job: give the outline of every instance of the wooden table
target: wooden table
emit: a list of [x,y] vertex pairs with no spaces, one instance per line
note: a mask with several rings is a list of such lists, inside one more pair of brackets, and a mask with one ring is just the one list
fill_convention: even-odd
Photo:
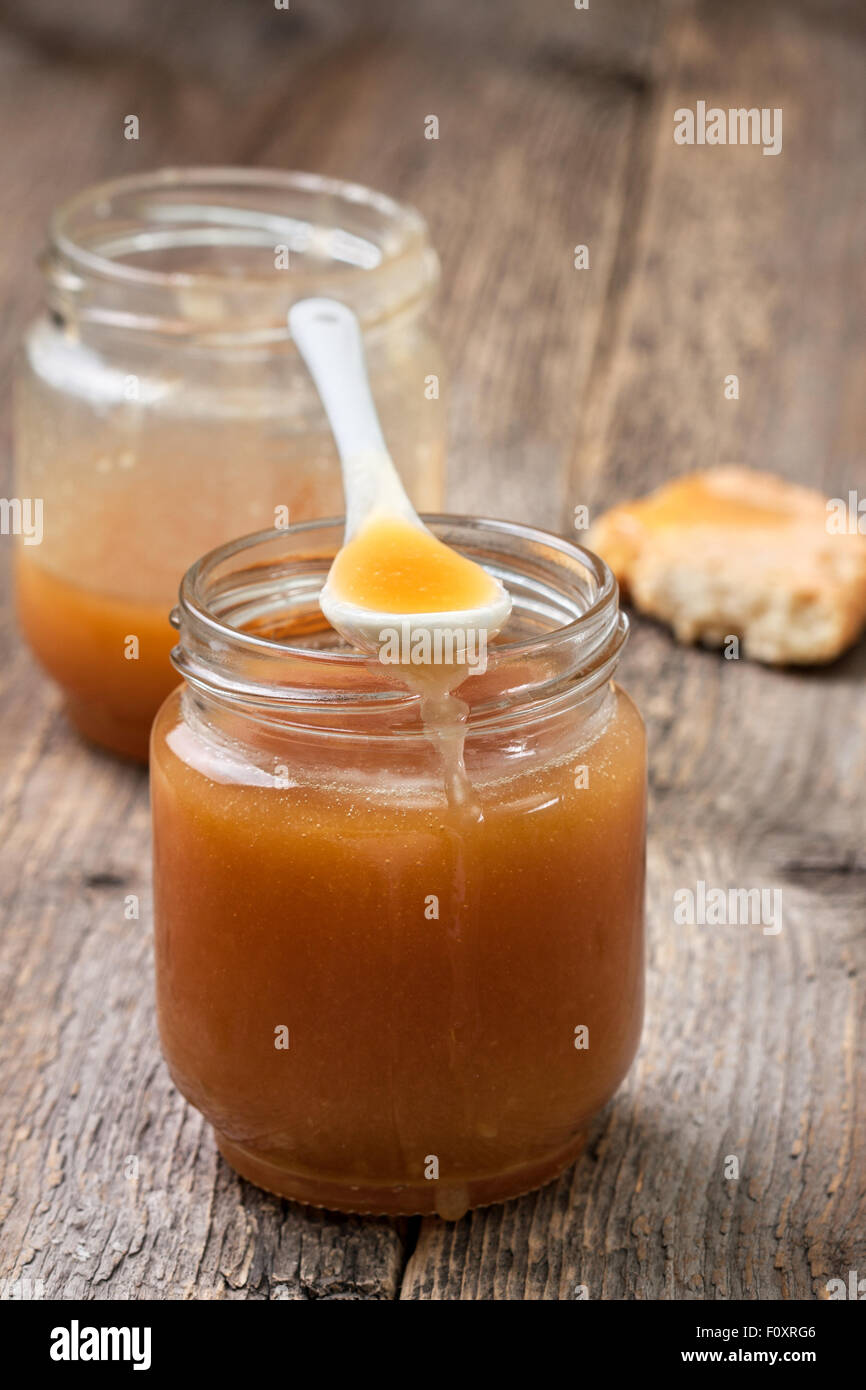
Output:
[[[249,3],[33,0],[0,8],[3,236],[0,368],[7,389],[14,344],[40,293],[32,262],[50,206],[91,180],[167,163],[215,162],[304,167],[360,180],[416,203],[428,217],[444,266],[441,330],[452,373],[451,505],[570,531],[576,505],[603,506],[693,466],[736,460],[816,484],[835,497],[866,490],[864,28],[857,3],[704,4],[611,0],[578,12],[565,0],[396,4],[293,0],[289,12]],[[457,1222],[348,1219],[279,1202],[238,1180],[217,1157],[208,1127],[173,1089],[159,1055],[152,1002],[147,777],[81,746],[63,723],[56,695],[18,641],[6,585],[2,629],[2,1062],[0,1295],[21,1279],[53,1298],[406,1299],[571,1299],[582,1284],[592,1299],[826,1298],[826,1280],[866,1269],[866,1110],[862,1042],[866,796],[866,645],[824,671],[779,672],[676,646],[666,631],[638,619],[621,677],[646,714],[651,746],[648,1016],[641,1056],[577,1165],[552,1187]],[[783,108],[784,151],[675,145],[673,111],[697,103]],[[708,885],[782,888],[784,930],[676,926],[672,893],[702,878]],[[126,894],[141,895],[141,920],[124,920]],[[139,115],[140,141],[123,140],[123,117]],[[439,115],[439,141],[424,140],[426,115]],[[589,246],[589,269],[574,269],[575,245]],[[739,376],[740,399],[725,399],[724,378]],[[740,1178],[725,1177],[728,1155],[738,1157]]]

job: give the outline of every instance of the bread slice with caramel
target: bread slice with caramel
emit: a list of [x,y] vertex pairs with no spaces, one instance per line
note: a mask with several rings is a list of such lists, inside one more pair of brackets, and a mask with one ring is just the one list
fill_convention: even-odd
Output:
[[841,535],[828,528],[828,504],[822,494],[771,475],[734,465],[680,476],[644,498],[617,506],[601,516],[589,533],[586,543],[609,563],[623,590],[641,611],[670,624],[679,641],[721,647],[733,635],[740,640],[743,655],[772,664],[829,663],[854,642],[866,624],[866,538],[853,527]]

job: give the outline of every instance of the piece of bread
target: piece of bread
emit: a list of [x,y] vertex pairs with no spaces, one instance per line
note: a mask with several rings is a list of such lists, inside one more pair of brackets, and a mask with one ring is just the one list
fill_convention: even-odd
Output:
[[830,514],[824,495],[771,475],[736,466],[724,466],[678,477],[643,499],[617,506],[600,517],[588,534],[587,545],[603,557],[639,609],[670,624],[680,642],[722,646],[730,636],[739,637],[742,655],[773,664],[829,663],[854,642],[866,624],[866,539],[851,524],[842,535],[828,521]]

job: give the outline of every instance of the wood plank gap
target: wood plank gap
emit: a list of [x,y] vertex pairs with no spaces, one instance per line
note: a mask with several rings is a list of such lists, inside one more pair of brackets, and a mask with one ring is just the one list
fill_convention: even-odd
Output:
[[614,254],[611,260],[599,329],[583,395],[584,413],[567,473],[567,494],[563,526],[567,533],[572,528],[573,506],[583,504],[592,507],[599,503],[599,479],[604,457],[601,445],[614,401],[615,363],[631,322],[630,305],[638,284],[652,185],[660,147],[658,136],[664,102],[668,99],[668,84],[646,84],[634,86],[632,122],[623,177],[623,194]]

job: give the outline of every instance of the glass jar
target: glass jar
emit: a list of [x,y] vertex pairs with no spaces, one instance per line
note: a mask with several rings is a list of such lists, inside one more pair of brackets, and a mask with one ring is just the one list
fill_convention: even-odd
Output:
[[209,168],[134,176],[92,188],[59,208],[42,261],[48,309],[26,332],[16,390],[18,495],[43,501],[43,540],[18,548],[18,607],[24,634],[41,664],[63,689],[71,718],[85,736],[117,752],[144,758],[152,716],[176,680],[168,658],[174,638],[167,620],[180,578],[196,557],[238,533],[343,512],[338,457],[317,394],[290,338],[285,317],[293,301],[308,294],[329,294],[351,304],[362,323],[373,391],[391,450],[416,507],[436,508],[442,501],[444,446],[441,359],[424,317],[438,278],[438,263],[420,215],[369,189],[305,173]]
[[612,679],[627,628],[609,569],[597,557],[555,536],[510,523],[439,516],[425,518],[440,538],[488,566],[513,593],[514,611],[506,630],[462,687],[465,766],[476,805],[448,804],[440,748],[419,718],[419,704],[383,665],[343,648],[318,611],[317,596],[342,535],[336,523],[315,523],[237,540],[195,564],[182,584],[174,662],[186,682],[169,697],[154,723],[151,754],[157,1002],[163,1051],[177,1087],[213,1124],[221,1153],[242,1176],[281,1196],[344,1211],[459,1216],[468,1208],[510,1198],[556,1177],[581,1151],[589,1123],[616,1090],[634,1058],[642,1022],[646,747],[640,715]]

